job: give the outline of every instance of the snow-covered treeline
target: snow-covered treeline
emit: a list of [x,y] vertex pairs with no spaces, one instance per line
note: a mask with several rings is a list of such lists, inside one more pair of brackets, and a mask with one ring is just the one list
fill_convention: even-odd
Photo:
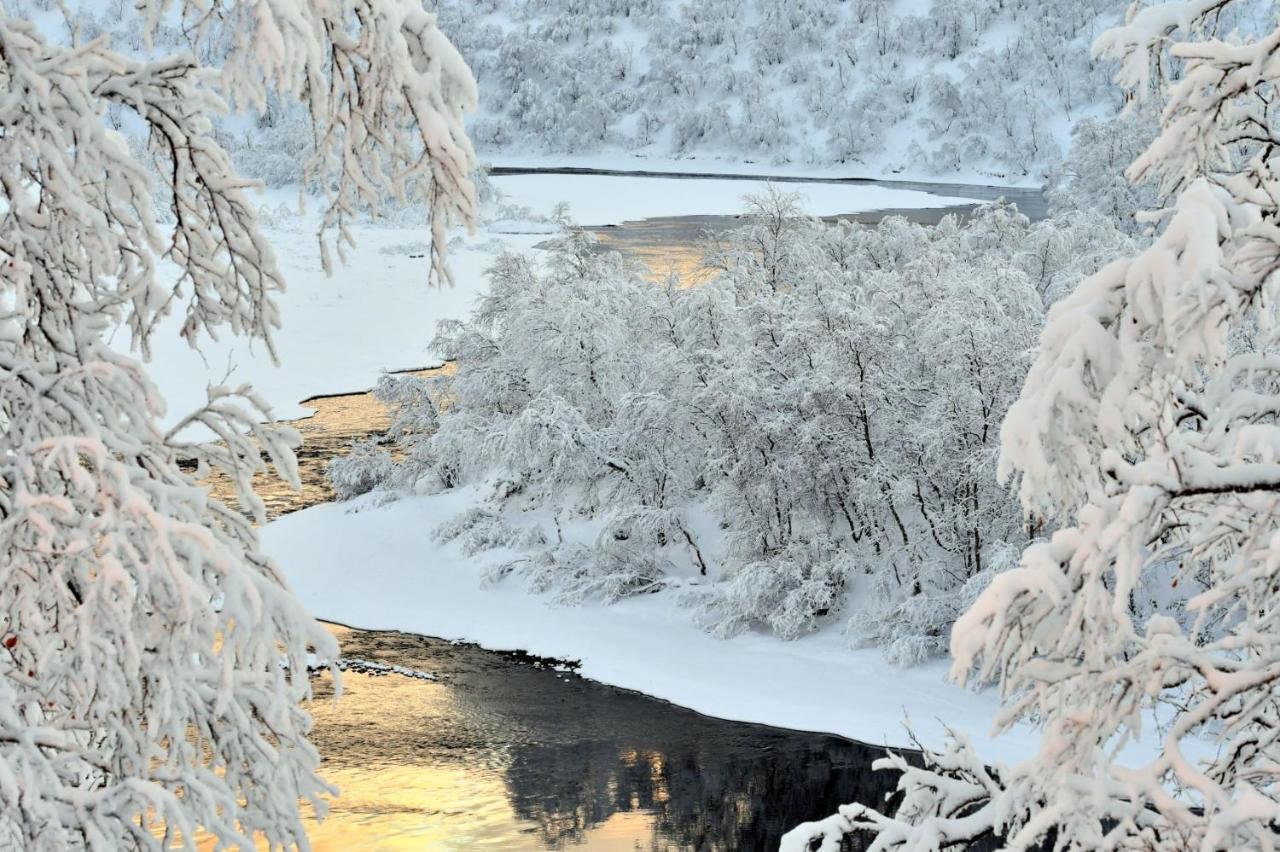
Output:
[[[853,165],[858,172],[986,175],[997,180],[1036,179],[1055,168],[1067,148],[1073,126],[1110,122],[1122,103],[1121,90],[1111,84],[1112,62],[1092,58],[1087,46],[1105,27],[1117,23],[1123,10],[1110,0],[1003,0],[748,0],[442,0],[434,4],[442,30],[456,42],[479,82],[480,104],[468,130],[481,155],[494,158],[636,156],[659,158],[706,158],[804,166]],[[217,122],[216,136],[246,174],[275,185],[293,182],[310,152],[313,130],[305,112],[285,98],[269,95],[251,114]],[[114,0],[69,2],[72,22],[55,24],[88,37],[106,33],[118,47],[143,50],[142,40]],[[1259,32],[1268,25],[1268,3],[1252,2],[1225,9],[1214,29]],[[153,39],[161,48],[185,48],[183,27],[162,18]],[[51,0],[10,0],[15,7],[54,19]],[[202,42],[203,60],[217,60],[226,44],[215,39]]]
[[439,531],[473,548],[510,547],[522,553],[502,570],[569,600],[620,597],[671,588],[704,626],[724,636],[757,624],[792,639],[845,610],[859,639],[883,645],[893,660],[909,662],[943,651],[950,622],[1026,537],[1017,503],[994,482],[998,424],[1021,383],[1045,304],[1127,240],[1104,216],[1084,211],[1032,226],[1008,204],[989,205],[965,223],[950,217],[934,229],[888,218],[877,229],[804,220],[785,194],[753,199],[750,224],[707,249],[715,279],[697,287],[653,283],[619,255],[601,252],[583,236],[566,237],[543,268],[526,258],[505,255],[491,273],[492,287],[469,322],[443,324],[435,343],[438,354],[457,361],[457,374],[436,384],[417,378],[387,378],[378,391],[399,414],[392,432],[400,462],[385,448],[369,444],[333,468],[341,492],[431,490],[488,480],[494,497]]
[[1120,103],[1104,66],[1091,60],[1084,46],[1121,11],[1108,0],[992,3],[985,0],[749,0],[494,0],[479,2],[441,2],[441,24],[455,33],[486,95],[472,134],[485,153],[591,153],[602,150],[808,164],[852,163],[866,167],[941,172],[980,170],[1007,178],[1028,175],[1059,158],[1070,122],[1085,115],[1110,113]]
[[[1110,61],[1092,59],[1087,46],[1105,27],[1119,22],[1125,5],[1104,0],[552,0],[440,0],[441,27],[455,39],[477,76],[483,98],[471,134],[484,155],[631,153],[660,157],[693,157],[807,165],[852,164],[865,171],[981,172],[1001,180],[1035,176],[1060,159],[1072,125],[1083,118],[1111,118],[1122,101]],[[1256,31],[1270,23],[1267,3],[1230,11],[1215,26]]]
[[[1110,119],[1122,102],[1108,62],[1092,59],[1086,47],[1103,28],[1117,22],[1123,9],[1110,0],[847,0],[442,0],[429,4],[474,71],[482,98],[469,132],[484,157],[633,155],[815,165],[849,164],[868,172],[981,173],[1003,181],[1038,177],[1062,157],[1073,125],[1083,119]],[[307,115],[284,98],[272,97],[251,117],[219,122],[218,137],[246,173],[275,184],[293,181],[313,139]],[[142,44],[113,0],[72,2],[75,25],[85,37],[107,32],[118,46]],[[180,26],[161,20],[155,43],[180,47],[186,38]],[[1231,15],[1218,25],[1257,30],[1258,7]],[[51,0],[12,0],[16,7],[48,8]],[[222,44],[205,42],[206,60],[216,58]]]

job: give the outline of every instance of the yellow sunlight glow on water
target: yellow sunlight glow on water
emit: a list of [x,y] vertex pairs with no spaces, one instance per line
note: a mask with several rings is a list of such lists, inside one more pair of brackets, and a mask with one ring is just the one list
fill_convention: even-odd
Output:
[[[304,826],[316,852],[401,852],[405,850],[500,850],[504,852],[529,852],[550,848],[546,839],[559,833],[515,813],[503,777],[508,755],[459,747],[455,762],[440,761],[441,745],[430,738],[433,731],[449,730],[451,719],[477,716],[477,705],[445,684],[391,675],[374,677],[347,672],[341,698],[334,700],[331,680],[326,673],[314,681],[316,697],[308,707],[316,720],[312,738],[323,756],[321,775],[341,792],[329,800],[329,814],[318,822],[308,806],[304,806]],[[619,852],[650,846],[655,832],[655,815],[645,810],[614,813],[602,822],[583,825],[592,852]],[[342,645],[368,634],[337,625],[326,625]],[[216,848],[214,838],[204,835],[197,838],[197,848],[211,852]],[[640,761],[645,755],[624,754],[623,763]],[[649,755],[655,766],[661,767],[661,758]]]
[[681,286],[692,287],[710,280],[716,273],[704,265],[704,247],[700,242],[674,243],[659,240],[631,239],[621,240],[608,229],[598,229],[593,231],[602,247],[619,251],[643,263],[649,271],[648,279],[664,283],[672,274],[677,277]]

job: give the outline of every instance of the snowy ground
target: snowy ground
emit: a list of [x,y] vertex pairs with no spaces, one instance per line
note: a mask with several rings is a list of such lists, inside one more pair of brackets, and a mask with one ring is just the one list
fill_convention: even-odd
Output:
[[[729,214],[741,212],[743,196],[764,189],[763,182],[537,175],[494,178],[508,208],[526,208],[526,215],[513,217],[494,210],[494,221],[470,237],[459,235],[449,256],[457,286],[448,289],[428,288],[425,224],[407,217],[393,225],[356,225],[357,247],[330,278],[324,275],[315,238],[316,210],[297,215],[297,194],[275,190],[263,196],[264,219],[290,289],[280,300],[284,326],[275,338],[281,365],[273,366],[264,348],[237,341],[203,342],[201,352],[192,351],[177,335],[181,313],[157,333],[150,370],[168,403],[171,420],[202,403],[206,383],[221,383],[230,371],[230,383],[251,382],[273,406],[275,416],[288,420],[309,413],[300,401],[314,395],[367,389],[383,371],[438,365],[427,347],[439,319],[463,317],[484,287],[483,271],[503,248],[525,251],[547,238],[548,226],[529,220],[549,216],[559,201],[568,202],[573,220],[589,225],[611,224],[652,216],[682,214]],[[968,200],[879,187],[810,184],[786,186],[804,195],[806,212],[817,215],[880,209],[936,207]],[[123,333],[118,344],[128,345]]]

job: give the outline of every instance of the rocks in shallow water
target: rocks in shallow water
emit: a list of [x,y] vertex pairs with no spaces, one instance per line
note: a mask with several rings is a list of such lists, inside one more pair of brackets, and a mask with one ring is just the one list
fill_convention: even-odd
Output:
[[549,669],[560,672],[576,673],[581,666],[581,662],[577,660],[569,660],[536,655],[520,649],[505,651],[497,652],[518,663],[531,666],[536,669]]
[[[433,681],[438,679],[435,674],[398,665],[381,663],[369,660],[354,658],[339,658],[332,663],[341,671],[380,676],[392,674],[410,678]],[[328,663],[318,663],[314,665],[308,665],[308,673],[317,674],[330,668]]]

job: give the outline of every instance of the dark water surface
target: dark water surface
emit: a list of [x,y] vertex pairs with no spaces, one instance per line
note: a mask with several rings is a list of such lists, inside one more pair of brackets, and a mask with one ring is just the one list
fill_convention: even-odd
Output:
[[[345,658],[391,664],[436,674],[437,681],[347,671],[337,701],[328,673],[317,676],[312,737],[323,757],[322,774],[341,791],[323,822],[308,821],[308,833],[316,850],[583,850],[589,852],[628,850],[721,852],[776,849],[779,836],[798,822],[823,817],[849,801],[879,804],[896,782],[890,773],[870,772],[870,763],[884,752],[839,738],[714,719],[662,701],[580,678],[562,665],[409,634],[361,630],[331,625]],[[323,473],[327,458],[345,452],[352,440],[384,432],[388,421],[384,406],[367,393],[309,399],[317,414],[296,424],[302,434],[302,493],[270,480],[258,483],[273,517],[333,498]],[[225,482],[213,484],[226,500]]]
[[329,819],[310,830],[316,848],[328,850],[709,850],[774,850],[782,833],[801,821],[824,817],[846,802],[880,803],[895,783],[892,774],[868,771],[879,750],[834,737],[713,719],[661,701],[587,680],[543,662],[401,633],[351,630],[334,626],[345,655],[432,671],[438,681],[346,673],[342,698],[333,702],[327,675],[318,680],[314,738],[324,758],[324,774],[343,790]]

